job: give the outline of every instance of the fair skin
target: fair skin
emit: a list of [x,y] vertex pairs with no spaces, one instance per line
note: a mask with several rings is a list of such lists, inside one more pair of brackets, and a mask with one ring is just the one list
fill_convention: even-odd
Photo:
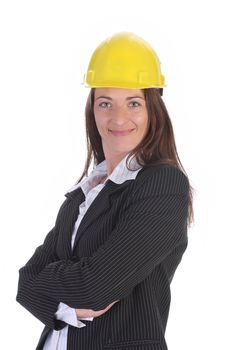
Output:
[[[116,166],[125,156],[128,153],[137,146],[144,136],[147,128],[148,120],[148,115],[144,95],[142,90],[138,89],[108,88],[96,88],[95,92],[94,111],[96,125],[102,140],[103,149],[107,166],[107,174],[110,175]],[[116,132],[118,131],[126,131],[131,130],[128,134],[122,134]]]
[[[142,90],[138,89],[108,88],[96,88],[95,92],[94,109],[95,121],[102,140],[103,149],[107,166],[107,176],[109,176],[120,161],[133,149],[138,145],[145,135],[148,123],[148,115],[144,95]],[[76,309],[76,313],[78,317],[96,317],[100,316],[109,310],[119,299],[109,304],[104,310],[95,311],[91,309]]]

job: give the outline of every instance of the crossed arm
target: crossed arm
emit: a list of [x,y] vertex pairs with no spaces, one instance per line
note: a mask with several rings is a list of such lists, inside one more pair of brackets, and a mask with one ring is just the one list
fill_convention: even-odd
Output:
[[187,181],[182,174],[178,179],[180,183],[175,192],[172,191],[173,174],[172,169],[167,180],[170,189],[170,193],[157,194],[155,188],[159,178],[153,183],[145,183],[145,187],[129,200],[127,208],[111,233],[108,240],[90,257],[78,258],[74,257],[69,260],[55,260],[53,251],[56,238],[56,226],[50,231],[42,245],[36,249],[35,253],[25,266],[19,270],[19,282],[17,300],[20,303],[45,324],[54,329],[60,329],[64,327],[63,321],[55,320],[54,315],[61,301],[74,309],[91,309],[95,311],[102,310],[115,301],[119,300],[130,294],[133,288],[150,274],[156,266],[165,260],[175,248],[181,245],[186,246],[187,242],[186,231],[188,200]]

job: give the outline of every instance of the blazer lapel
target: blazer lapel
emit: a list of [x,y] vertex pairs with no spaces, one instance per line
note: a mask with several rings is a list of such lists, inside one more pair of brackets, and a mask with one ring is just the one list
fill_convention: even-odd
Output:
[[82,202],[85,201],[85,196],[80,186],[78,188],[71,192],[66,192],[65,196],[70,199],[67,205],[65,215],[61,221],[61,231],[58,237],[57,251],[60,259],[68,259],[72,256],[71,241],[72,234],[74,226],[75,223],[79,214],[79,207]]
[[[81,237],[87,229],[102,213],[106,212],[111,205],[115,195],[119,197],[119,193],[124,191],[128,187],[129,183],[136,180],[130,179],[126,180],[122,183],[118,184],[108,179],[104,187],[98,194],[87,210],[78,228],[75,239],[73,250],[74,251]],[[68,230],[63,239],[64,246],[68,247],[67,253],[69,256],[72,255],[71,248],[71,238],[74,226],[79,214],[79,207],[82,202],[85,201],[85,196],[80,186],[78,188],[72,191],[65,194],[66,197],[71,199],[69,210],[69,215],[68,220],[65,224]],[[136,178],[138,178],[146,171],[143,167],[138,173]]]
[[[128,185],[129,181],[133,181],[131,180],[127,180],[123,183],[121,184],[117,184],[110,180],[107,180],[106,184],[96,197],[89,207],[84,216],[78,228],[75,239],[73,250],[75,250],[76,246],[77,246],[78,242],[87,229],[96,219],[98,217],[102,214],[107,211],[110,206],[113,199],[113,195],[114,195],[119,192],[124,190]],[[72,193],[68,194],[71,195]]]

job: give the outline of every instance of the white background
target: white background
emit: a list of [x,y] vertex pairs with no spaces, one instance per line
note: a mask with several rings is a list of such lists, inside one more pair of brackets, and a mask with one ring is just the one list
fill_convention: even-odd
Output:
[[78,179],[84,167],[86,152],[84,120],[84,108],[89,89],[80,85],[92,52],[101,41],[118,31],[132,31],[149,42],[159,55],[167,84],[163,97],[173,124],[179,156],[192,184],[196,191],[194,199],[195,223],[189,231],[189,245],[171,285],[172,299],[166,335],[169,350],[181,350],[232,349],[232,295],[232,194],[232,90],[233,73],[232,35],[233,31],[231,1],[147,1],[72,1],[30,0],[12,1],[0,1],[0,104],[1,126],[0,130],[1,170],[1,272],[1,348],[30,350],[34,349],[44,325],[15,301],[18,279],[18,269],[23,266],[54,224],[57,212],[64,198],[64,194]]

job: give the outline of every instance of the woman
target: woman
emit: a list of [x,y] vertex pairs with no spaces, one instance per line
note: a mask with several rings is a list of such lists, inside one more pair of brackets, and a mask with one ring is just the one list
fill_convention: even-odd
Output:
[[[148,349],[167,350],[165,333],[170,303],[170,284],[179,263],[187,246],[187,227],[193,220],[192,197],[192,189],[177,154],[171,121],[161,96],[165,85],[158,57],[149,44],[132,33],[120,32],[102,42],[95,50],[90,61],[85,79],[86,86],[92,87],[86,105],[86,127],[88,155],[84,171],[77,183],[65,194],[66,198],[60,208],[54,226],[28,262],[19,271],[18,302],[46,325],[36,349],[53,350]],[[88,170],[93,156],[95,167],[88,176]]]

